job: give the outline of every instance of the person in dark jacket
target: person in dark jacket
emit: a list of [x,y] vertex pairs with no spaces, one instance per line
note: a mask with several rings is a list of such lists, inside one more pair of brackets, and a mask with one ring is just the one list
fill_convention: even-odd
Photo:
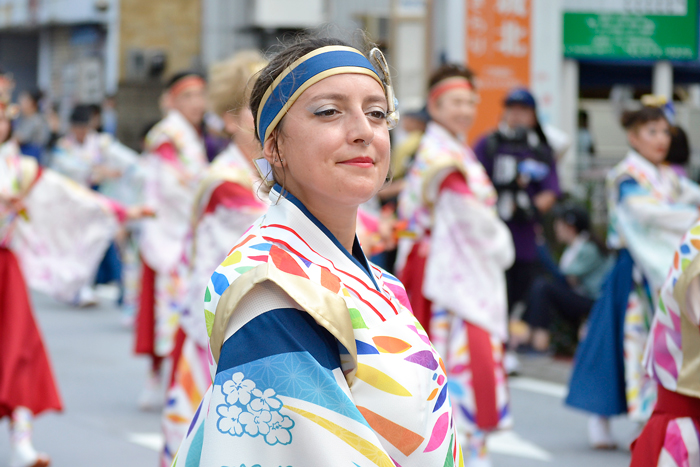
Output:
[[516,304],[524,303],[537,269],[536,231],[540,222],[540,217],[553,207],[560,193],[554,155],[536,115],[536,102],[532,94],[526,89],[513,89],[505,99],[502,121],[496,130],[482,138],[474,147],[474,151],[490,177],[498,194],[498,214],[507,224],[512,234],[516,253],[515,263],[506,273],[509,309],[511,315]]

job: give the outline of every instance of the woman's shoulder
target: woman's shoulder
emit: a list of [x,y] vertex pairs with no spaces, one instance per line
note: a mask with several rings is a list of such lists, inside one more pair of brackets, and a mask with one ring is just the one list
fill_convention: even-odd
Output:
[[607,180],[608,190],[613,193],[621,199],[626,195],[644,190],[649,183],[648,179],[644,172],[637,167],[632,162],[628,156],[611,169],[606,176]]
[[423,135],[417,153],[417,158],[424,160],[427,164],[444,163],[447,161],[461,162],[464,156],[465,148],[442,127],[432,121],[428,126],[426,131]]
[[240,306],[253,289],[263,284],[272,284],[281,291],[291,304],[323,322],[329,323],[328,328],[343,345],[350,346],[352,328],[347,326],[344,320],[347,315],[348,306],[342,292],[344,288],[339,277],[326,268],[297,252],[294,247],[297,241],[306,242],[303,238],[290,230],[290,226],[276,224],[262,216],[231,250],[226,258],[212,275],[205,293],[205,319],[212,349],[219,348],[225,339],[225,330],[229,321],[244,311]]

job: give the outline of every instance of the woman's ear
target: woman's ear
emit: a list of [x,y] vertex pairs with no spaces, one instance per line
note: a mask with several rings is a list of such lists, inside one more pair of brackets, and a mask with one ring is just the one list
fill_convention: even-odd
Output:
[[280,152],[279,145],[279,131],[276,129],[265,142],[263,146],[263,155],[273,167],[278,167],[282,168],[284,165],[284,160]]
[[639,142],[638,129],[639,128],[635,127],[628,130],[627,131],[627,137],[629,145],[634,149],[637,150],[638,142]]
[[224,123],[224,129],[230,136],[235,138],[235,136],[239,129],[239,127],[236,116],[232,111],[224,112],[221,117]]
[[437,116],[438,120],[439,118],[439,105],[437,101],[437,99],[429,99],[427,103],[426,109],[431,119],[435,120]]
[[262,156],[267,160],[270,165],[274,165],[275,161],[277,157],[276,140],[274,135],[267,139],[263,145]]

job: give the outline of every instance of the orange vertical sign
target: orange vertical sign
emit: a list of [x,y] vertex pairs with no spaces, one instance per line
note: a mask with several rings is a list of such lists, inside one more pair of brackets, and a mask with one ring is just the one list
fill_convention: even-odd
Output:
[[502,109],[502,102],[509,90],[519,86],[530,86],[531,20],[532,0],[466,0],[467,24],[466,42],[467,62],[469,66],[477,75],[477,85],[481,100],[475,122],[469,134],[469,140],[473,141],[498,125]]

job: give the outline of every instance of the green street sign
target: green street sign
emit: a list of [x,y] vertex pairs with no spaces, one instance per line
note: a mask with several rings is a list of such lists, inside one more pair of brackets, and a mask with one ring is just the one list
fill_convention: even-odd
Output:
[[[565,7],[563,27],[564,51],[566,57],[577,58],[653,59],[690,60],[698,58],[698,0],[687,0],[687,8],[680,0],[660,0],[674,5],[664,10],[649,10],[642,6],[634,8],[630,7],[635,1],[608,0],[607,6],[595,11],[575,7],[584,3],[576,0],[567,0],[575,6]],[[619,9],[614,5],[621,2]]]

